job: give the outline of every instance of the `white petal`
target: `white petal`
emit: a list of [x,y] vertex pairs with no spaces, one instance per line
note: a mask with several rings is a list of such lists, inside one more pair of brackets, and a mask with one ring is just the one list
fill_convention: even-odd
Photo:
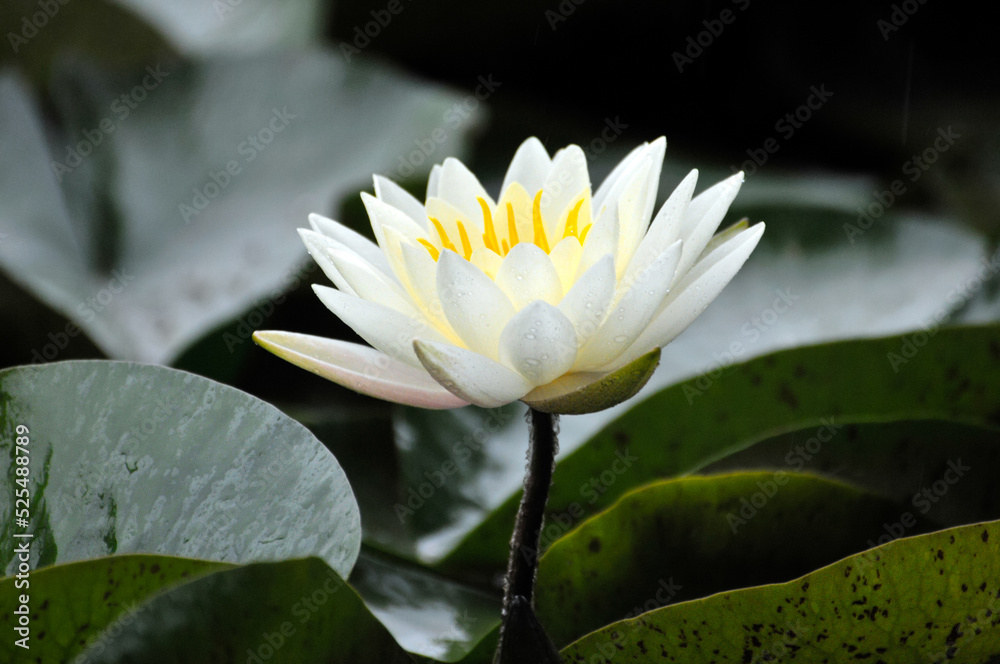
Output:
[[681,254],[681,242],[676,242],[653,261],[634,283],[619,285],[619,293],[622,287],[627,289],[610,311],[598,331],[581,349],[574,369],[578,371],[592,371],[600,368],[626,351],[649,324],[657,313],[660,305],[668,291]]
[[540,140],[534,136],[524,141],[517,150],[506,173],[501,190],[501,195],[513,182],[518,182],[527,190],[534,192],[543,186],[545,177],[551,168],[552,161]]
[[[335,274],[330,277],[338,287],[346,293],[387,306],[405,315],[412,316],[417,314],[414,301],[398,282],[388,278],[356,254],[334,240],[307,230],[301,230],[301,235],[311,255],[319,262],[326,258],[335,269]],[[340,280],[334,277],[339,274]]]
[[517,313],[509,322],[501,335],[499,349],[499,358],[502,363],[515,370],[531,382],[533,386],[549,383],[565,373],[572,367],[577,354],[577,338],[572,322],[555,307],[545,302],[535,301]]
[[625,364],[657,347],[663,347],[687,328],[707,307],[737,273],[756,246],[764,230],[764,223],[759,223],[733,237],[696,264],[671,291],[664,300],[657,315],[627,351],[604,368],[609,370]]
[[515,311],[507,297],[497,285],[477,268],[453,252],[447,250],[442,252],[438,262],[437,279],[437,290],[446,318],[467,347],[476,352],[491,358],[496,358],[500,334]]
[[368,262],[388,276],[395,278],[393,271],[379,247],[372,241],[344,225],[317,214],[310,214],[308,218],[311,226],[317,232],[335,240],[356,253]]
[[425,198],[429,198],[434,196],[438,196],[439,185],[442,168],[440,164],[434,164],[431,169],[428,178],[427,192]]
[[309,254],[324,273],[339,289],[346,293],[353,295],[357,294],[339,270],[326,250],[331,246],[344,247],[330,237],[305,229],[299,229],[300,236]]
[[553,305],[559,302],[563,295],[560,277],[548,255],[534,244],[522,243],[514,246],[503,260],[494,281],[507,296],[515,309],[521,309],[535,300],[543,300]]
[[379,175],[374,175],[374,187],[377,198],[389,205],[403,212],[419,225],[423,225],[426,220],[426,214],[422,203],[403,188],[391,180]]
[[616,263],[619,272],[618,276],[622,277],[629,263],[646,231],[649,217],[642,217],[648,204],[649,176],[653,163],[649,160],[643,160],[632,174],[617,201],[617,212],[619,223],[619,239]]
[[476,199],[481,198],[493,205],[493,201],[474,174],[460,161],[454,158],[448,158],[443,162],[438,188],[437,197],[445,200],[460,210],[470,219],[482,218],[481,207]]
[[387,246],[382,228],[387,226],[392,227],[414,244],[420,238],[426,238],[428,234],[426,229],[404,212],[366,193],[362,193],[361,197],[369,216],[373,231],[379,245],[384,252]]
[[684,275],[695,262],[711,239],[739,191],[743,181],[743,173],[740,172],[711,187],[693,199],[688,206],[680,231],[680,236],[684,243],[684,249],[678,271],[678,275]]
[[595,212],[599,211],[612,191],[622,186],[621,179],[633,170],[636,164],[648,153],[649,143],[643,143],[635,148],[621,161],[615,167],[596,190],[593,196],[593,205]]
[[629,264],[624,279],[633,278],[643,270],[661,253],[678,239],[681,225],[697,181],[698,171],[693,169],[674,190],[657,213]]
[[549,253],[549,258],[559,277],[563,293],[568,292],[575,282],[583,250],[581,245],[576,237],[571,236],[561,239]]
[[583,346],[597,331],[604,319],[615,292],[616,284],[614,262],[610,255],[606,255],[580,277],[558,305],[559,310],[566,316],[576,331],[579,346]]
[[422,367],[417,368],[406,365],[372,348],[340,340],[280,331],[257,331],[253,336],[254,341],[267,350],[293,364],[362,394],[397,403],[431,409],[457,408],[469,404],[443,388]]
[[351,296],[329,287],[314,285],[313,290],[324,304],[369,344],[386,354],[402,362],[419,367],[419,362],[413,352],[412,343],[416,337],[446,343],[451,343],[437,329],[422,317],[409,317],[378,303]]
[[532,389],[531,383],[517,373],[497,362],[475,352],[457,347],[418,340],[413,343],[416,353],[428,373],[448,391],[464,400],[485,408],[498,407],[516,400]]
[[[559,218],[581,193],[590,188],[590,181],[585,154],[579,146],[571,145],[557,152],[552,161],[552,166],[543,183],[543,193],[540,203],[540,209],[547,236],[552,239],[556,235]],[[529,190],[529,194],[534,195],[534,191]]]

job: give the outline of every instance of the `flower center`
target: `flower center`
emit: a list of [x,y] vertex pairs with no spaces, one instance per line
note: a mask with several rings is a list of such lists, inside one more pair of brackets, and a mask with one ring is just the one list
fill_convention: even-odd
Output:
[[[501,257],[505,257],[514,245],[524,242],[531,242],[548,254],[555,243],[551,245],[546,233],[541,212],[541,199],[544,191],[540,189],[536,192],[531,208],[530,226],[532,231],[530,239],[520,237],[517,229],[520,221],[517,217],[513,203],[508,201],[503,212],[505,217],[505,225],[501,222],[499,235],[489,204],[481,197],[476,198],[483,213],[483,227],[482,242],[485,247]],[[474,252],[468,231],[461,220],[456,220],[458,242],[461,246],[461,251],[438,219],[434,217],[428,217],[440,240],[443,249],[449,249],[469,260]],[[576,237],[582,245],[592,225],[588,220],[581,232],[578,228],[580,211],[586,200],[582,196],[568,213],[561,239]],[[417,241],[424,246],[436,262],[439,258],[440,250],[428,240],[422,238]],[[523,222],[520,224],[523,229],[527,224]]]

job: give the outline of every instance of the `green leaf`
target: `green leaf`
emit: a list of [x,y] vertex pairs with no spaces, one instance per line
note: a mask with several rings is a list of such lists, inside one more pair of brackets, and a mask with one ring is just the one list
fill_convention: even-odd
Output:
[[401,646],[410,652],[439,661],[452,662],[460,660],[487,634],[491,633],[499,622],[501,608],[500,595],[467,586],[436,574],[422,567],[364,550],[349,580],[372,612],[386,627]]
[[[16,567],[13,532],[33,532],[31,568],[118,553],[153,553],[239,563],[312,555],[320,556],[342,575],[349,574],[360,549],[360,517],[350,486],[337,461],[304,427],[271,406],[237,390],[191,374],[162,367],[110,361],[76,361],[0,370],[0,535],[0,568],[10,574]],[[27,427],[29,466],[30,476],[30,526],[26,529],[14,522],[15,426]]]
[[221,0],[210,2],[195,0],[175,0],[171,2],[162,2],[155,0],[115,0],[119,4],[126,6],[155,25],[186,53],[200,55],[227,53],[241,55],[282,47],[298,47],[317,40],[322,33],[325,22],[325,8],[320,0],[305,0],[277,5],[263,0]]
[[[609,505],[627,490],[650,481],[695,472],[724,457],[780,433],[803,430],[831,441],[847,423],[924,419],[939,419],[995,428],[1000,424],[1000,326],[941,329],[910,353],[911,336],[840,342],[783,351],[738,365],[717,375],[667,388],[635,406],[557,464],[547,511],[549,522],[568,519],[573,524]],[[507,543],[519,499],[515,494],[470,533],[441,564],[444,569],[493,571],[502,568],[506,559]],[[912,357],[894,365],[893,357],[903,353]]]
[[[0,114],[11,120],[0,125],[0,153],[20,156],[0,162],[0,267],[16,282],[76,324],[56,338],[86,333],[109,357],[167,363],[213,328],[245,314],[248,327],[262,327],[307,258],[295,228],[307,226],[310,212],[329,214],[343,197],[370,186],[372,172],[399,179],[427,169],[432,161],[462,152],[463,137],[478,115],[456,125],[444,121],[456,98],[442,90],[363,61],[347,65],[337,53],[313,51],[183,63],[155,63],[150,69],[110,75],[76,62],[54,88],[56,113],[64,120],[61,130],[44,126],[41,111],[24,84],[10,74],[0,76]],[[37,349],[46,360],[59,355],[58,342]],[[420,139],[433,147],[432,158],[416,148]],[[246,338],[226,339],[230,352]]]
[[[27,641],[30,651],[24,651],[9,638],[0,641],[0,658],[13,663],[29,653],[38,662],[68,662],[86,647],[101,648],[142,610],[142,602],[161,590],[231,566],[230,564],[164,556],[133,554],[95,559],[53,566],[23,574],[21,579],[10,577],[0,580],[0,627],[6,635],[17,634],[14,639],[24,638],[13,629],[20,626],[21,597],[27,597]],[[110,628],[103,637],[97,636],[106,628]]]
[[991,662],[1000,658],[1000,581],[995,573],[1000,559],[1000,522],[993,521],[900,540],[851,557],[787,583],[737,590],[664,608],[604,627],[562,650],[566,663],[648,661],[651,657],[681,663],[787,661],[826,662],[854,660],[900,664],[919,662]]
[[311,558],[270,563],[256,563],[208,575],[160,594],[144,604],[114,637],[110,633],[82,655],[87,663],[202,664],[221,662],[267,662],[271,664],[313,662],[354,664],[358,662],[413,662],[369,611],[354,590],[320,559]]
[[[874,545],[888,524],[899,526],[900,508],[898,504],[840,483],[811,476],[779,471],[678,479],[659,482],[628,493],[607,510],[590,519],[554,543],[540,561],[536,600],[540,619],[557,644],[564,645],[603,625],[666,605],[740,587],[785,581]],[[934,524],[920,517],[901,531],[909,535],[932,529]],[[546,539],[564,531],[557,522],[546,526]]]

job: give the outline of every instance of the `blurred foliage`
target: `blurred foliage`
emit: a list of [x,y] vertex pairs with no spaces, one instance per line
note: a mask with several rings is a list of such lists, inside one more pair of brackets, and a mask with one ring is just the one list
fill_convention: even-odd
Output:
[[[0,9],[5,45],[0,54],[0,366],[43,365],[4,373],[0,412],[8,430],[28,411],[54,452],[32,478],[45,535],[35,540],[32,587],[42,661],[61,661],[91,643],[87,661],[236,661],[249,650],[263,661],[491,661],[499,615],[499,578],[524,464],[523,405],[433,413],[376,402],[310,375],[253,347],[253,329],[282,329],[357,340],[312,294],[310,283],[327,283],[295,237],[308,212],[325,213],[369,234],[358,194],[379,171],[421,197],[430,164],[458,155],[495,191],[516,145],[535,134],[552,150],[572,141],[585,148],[596,184],[632,146],[665,133],[669,141],[659,200],[693,167],[701,169],[700,189],[742,167],[748,179],[730,215],[768,222],[763,243],[711,308],[663,352],[660,369],[636,400],[594,415],[565,417],[539,583],[539,613],[564,645],[588,629],[654,609],[568,646],[566,660],[602,661],[613,647],[636,659],[663,651],[693,663],[710,641],[738,660],[817,645],[820,621],[828,644],[880,633],[851,617],[855,591],[838,578],[858,557],[791,579],[897,535],[896,518],[915,516],[902,535],[949,527],[858,555],[883,576],[923,580],[919,597],[905,583],[886,587],[896,620],[927,636],[926,645],[879,654],[884,661],[911,661],[938,653],[981,662],[996,654],[997,635],[958,614],[996,595],[980,570],[996,568],[996,526],[959,527],[1000,518],[992,482],[998,468],[1000,303],[1000,91],[987,83],[998,59],[979,7],[939,3],[664,3],[520,0],[508,4],[380,2],[12,0]],[[351,566],[277,554],[245,529],[216,528],[219,504],[232,505],[248,524],[284,492],[322,485],[319,475],[342,467],[360,511],[365,545],[345,590],[310,612],[306,631],[292,608]],[[127,465],[178,455],[185,479],[210,464],[205,490],[241,475],[282,455],[277,439],[308,452],[284,459],[289,478],[207,501],[195,497],[175,524],[200,542],[129,548],[136,525],[110,518],[109,504],[160,523],[174,488],[167,475],[145,477],[145,491],[121,475]],[[191,397],[223,394],[199,431],[162,428],[139,443],[122,437],[172,402],[171,417],[188,416]],[[316,546],[357,547],[357,527],[321,543],[310,538],[330,522],[297,493],[285,502],[287,525],[311,523],[294,555],[323,555]],[[803,472],[736,533],[724,518],[777,472]],[[103,358],[142,359],[220,380],[236,391],[160,367],[46,362]],[[264,147],[261,132],[284,107],[301,117]],[[238,428],[235,412],[265,414],[253,436]],[[0,581],[0,616],[15,604],[10,578]],[[802,607],[792,629],[777,615],[787,599]],[[142,553],[168,555],[154,579]],[[4,509],[4,561],[10,563],[10,509]],[[73,492],[86,475],[101,489],[82,497]],[[662,578],[684,588],[659,601]],[[954,484],[941,479],[956,465],[970,469]],[[837,424],[829,441],[819,435],[825,421]],[[72,151],[95,144],[66,170]],[[314,435],[257,400],[273,403]],[[9,472],[0,505],[14,494]]]

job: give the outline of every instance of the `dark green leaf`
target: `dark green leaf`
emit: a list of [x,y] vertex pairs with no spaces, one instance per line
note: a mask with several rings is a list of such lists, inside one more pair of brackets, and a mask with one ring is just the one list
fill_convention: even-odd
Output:
[[993,662],[1000,658],[1000,583],[995,572],[1000,561],[1000,523],[992,522],[955,528],[917,537],[900,539],[836,563],[788,583],[725,592],[703,599],[667,607],[610,625],[586,636],[562,650],[565,661],[590,663],[661,660],[681,663],[794,661],[813,662],[866,661],[890,664],[912,664],[916,662]]

